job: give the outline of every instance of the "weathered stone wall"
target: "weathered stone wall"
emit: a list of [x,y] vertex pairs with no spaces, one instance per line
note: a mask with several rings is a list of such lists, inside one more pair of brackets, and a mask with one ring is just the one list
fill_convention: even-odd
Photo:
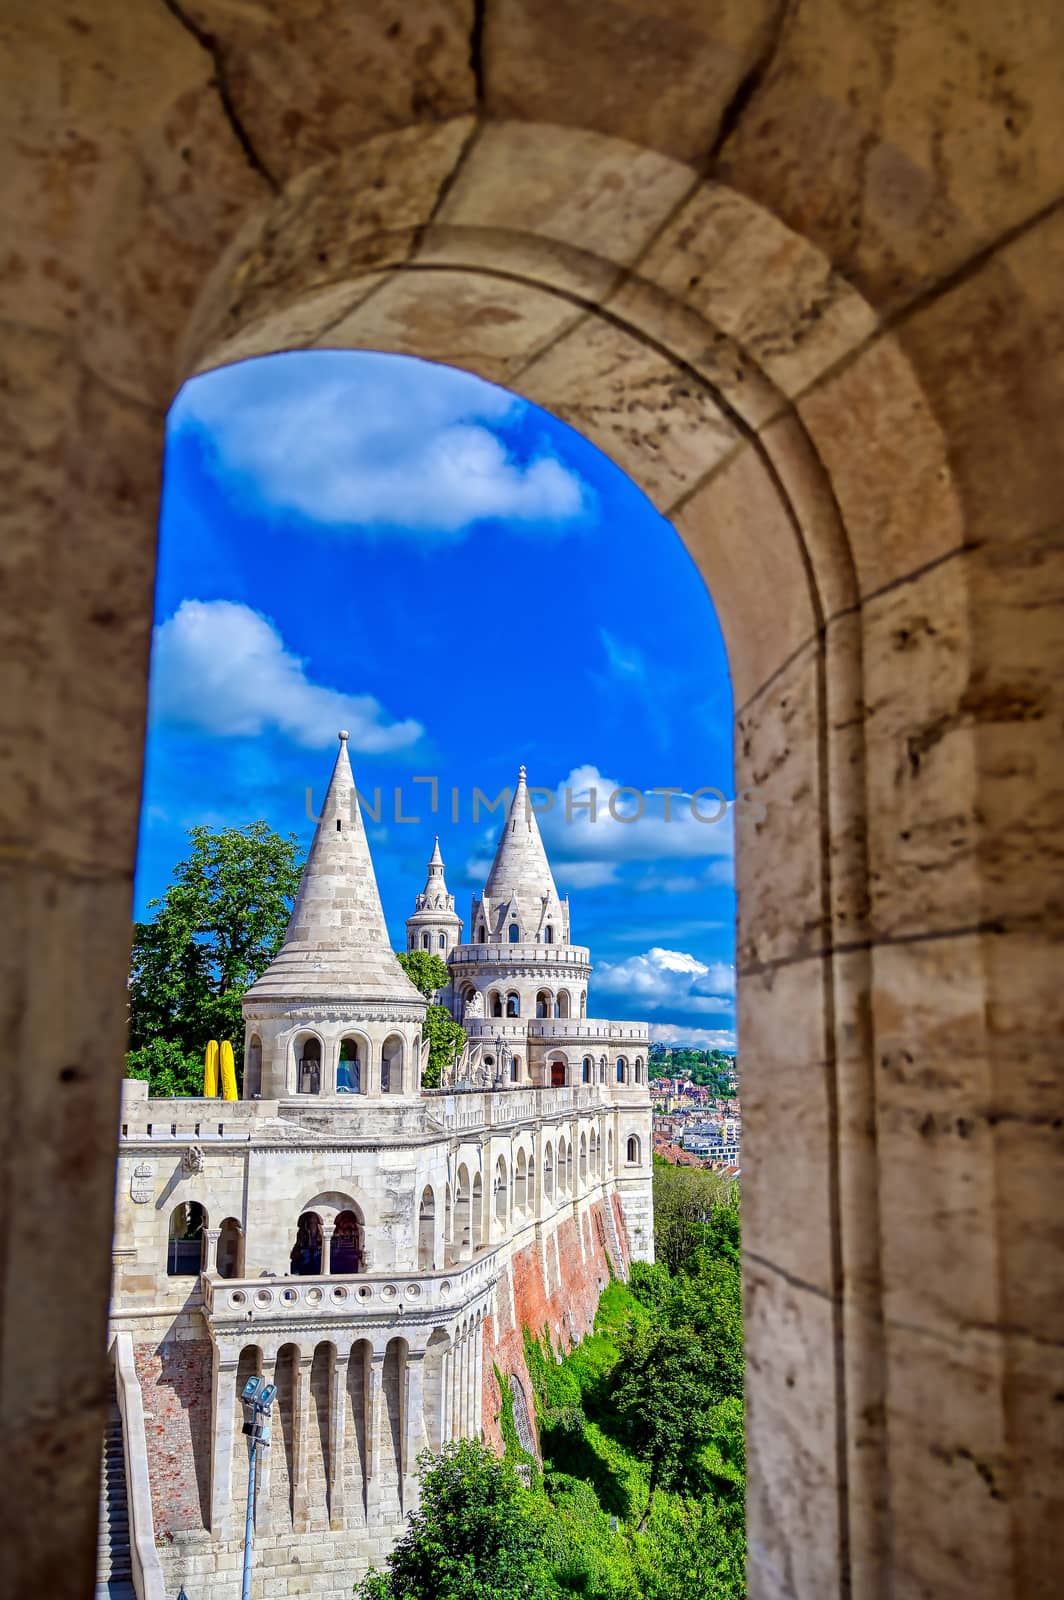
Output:
[[157,1540],[167,1541],[176,1531],[202,1529],[209,1515],[210,1444],[212,1431],[212,1351],[201,1326],[182,1328],[183,1337],[169,1337],[157,1344],[134,1344],[134,1357],[143,1397],[148,1463]]

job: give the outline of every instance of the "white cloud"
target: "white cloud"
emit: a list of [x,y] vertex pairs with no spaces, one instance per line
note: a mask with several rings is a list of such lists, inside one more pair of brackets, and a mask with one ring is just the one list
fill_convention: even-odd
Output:
[[606,861],[572,861],[564,863],[561,873],[566,888],[585,889],[603,887],[617,883],[618,863]]
[[407,358],[364,352],[317,351],[268,357],[218,370],[191,381],[182,391],[171,414],[171,427],[201,431],[216,470],[237,476],[273,510],[295,512],[326,525],[456,537],[478,519],[500,517],[513,523],[564,524],[579,518],[588,508],[592,491],[544,444],[530,460],[517,460],[491,428],[521,415],[527,403],[467,373]]
[[676,1046],[703,1049],[717,1049],[734,1054],[737,1046],[735,1032],[728,1030],[710,1030],[663,1023],[649,1025],[650,1042]]
[[734,967],[724,962],[705,963],[689,953],[654,947],[643,954],[629,957],[619,963],[603,963],[595,970],[596,989],[625,994],[631,1000],[638,1000],[645,1009],[653,1010],[666,1008],[687,1013],[728,1013],[732,1012],[735,987]]
[[[618,793],[622,783],[602,774],[593,764],[574,768],[555,790],[550,810],[536,810],[548,853],[557,861],[557,876],[565,879],[568,861],[576,862],[715,858],[729,860],[734,854],[733,803],[726,803],[717,793],[700,795],[693,806],[690,794]],[[726,870],[723,880],[718,877],[701,881],[729,881]],[[687,887],[699,887],[699,880],[693,877]],[[537,809],[542,803],[542,796],[536,796]],[[594,796],[594,812],[589,804]]]
[[316,748],[332,744],[340,727],[349,729],[351,749],[368,754],[400,750],[414,744],[424,731],[415,720],[392,721],[373,695],[349,695],[309,681],[302,661],[287,650],[273,622],[246,606],[232,602],[185,599],[174,614],[155,629],[152,660],[151,703],[153,719],[180,724],[219,737],[255,736],[274,728],[300,745]]

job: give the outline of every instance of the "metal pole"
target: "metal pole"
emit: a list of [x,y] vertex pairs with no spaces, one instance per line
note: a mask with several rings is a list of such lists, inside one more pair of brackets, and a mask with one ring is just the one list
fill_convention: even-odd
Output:
[[[250,1440],[249,1475],[245,1532],[245,1541],[241,1600],[251,1600],[251,1583],[257,1464],[257,1439],[256,1432],[252,1432]],[[256,1429],[258,1422],[258,1413],[257,1408],[253,1411]]]

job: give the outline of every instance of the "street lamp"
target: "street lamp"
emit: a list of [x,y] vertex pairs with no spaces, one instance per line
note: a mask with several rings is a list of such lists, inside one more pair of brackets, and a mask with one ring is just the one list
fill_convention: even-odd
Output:
[[250,1600],[256,1489],[257,1485],[257,1446],[268,1448],[270,1443],[270,1416],[272,1404],[276,1394],[276,1386],[259,1377],[252,1377],[247,1382],[241,1395],[246,1417],[242,1432],[250,1438],[248,1494],[246,1515],[242,1591],[242,1600]]

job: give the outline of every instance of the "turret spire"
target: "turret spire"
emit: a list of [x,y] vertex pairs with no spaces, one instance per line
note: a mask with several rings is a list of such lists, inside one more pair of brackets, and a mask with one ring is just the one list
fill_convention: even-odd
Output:
[[314,997],[391,999],[406,1001],[419,997],[392,952],[348,754],[348,731],[340,730],[337,757],[282,946],[270,967],[248,993],[257,999]]
[[520,765],[517,785],[506,822],[483,893],[493,904],[508,901],[516,894],[530,907],[548,899],[555,904],[559,899],[536,818],[529,799],[525,765]]

